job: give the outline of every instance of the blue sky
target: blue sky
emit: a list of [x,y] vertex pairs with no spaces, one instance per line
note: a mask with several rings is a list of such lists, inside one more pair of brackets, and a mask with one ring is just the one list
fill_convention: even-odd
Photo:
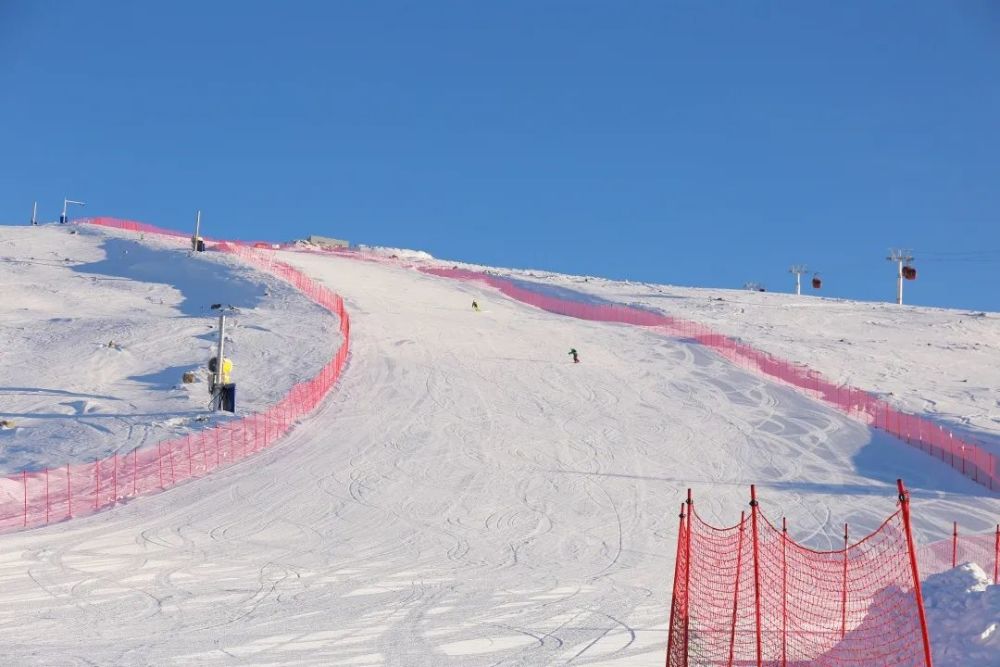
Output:
[[877,300],[894,298],[894,270],[884,258],[890,245],[913,248],[920,276],[907,286],[907,303],[1000,310],[994,275],[1000,266],[1000,6],[993,2],[438,2],[169,2],[2,0],[0,4],[0,224],[25,223],[37,198],[42,219],[56,219],[64,196],[89,202],[79,213],[111,215],[186,229],[200,207],[207,235],[288,240],[316,232],[363,243],[422,248],[440,257],[683,285],[737,287],[752,279],[777,292],[793,288],[788,265],[802,262],[822,272],[825,295]]

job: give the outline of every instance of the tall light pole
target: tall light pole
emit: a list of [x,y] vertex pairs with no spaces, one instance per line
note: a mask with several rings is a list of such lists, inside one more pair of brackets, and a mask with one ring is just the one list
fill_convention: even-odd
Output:
[[789,268],[789,272],[795,275],[796,281],[796,295],[801,295],[801,275],[807,272],[807,269],[805,265],[793,265]]
[[214,379],[213,408],[216,410],[222,410],[222,387],[224,379],[224,349],[225,327],[226,322],[225,315],[220,313],[218,329],[219,334],[217,346],[216,369]]
[[202,211],[198,210],[196,216],[196,222],[194,234],[191,239],[192,243],[192,250],[198,251],[198,241],[201,237],[200,236],[200,226],[201,212]]
[[83,206],[85,206],[85,202],[66,199],[64,199],[64,204],[60,218],[60,223],[64,224],[68,222],[67,213],[67,209],[69,204],[73,204]]
[[903,269],[904,263],[910,262],[914,259],[909,250],[897,249],[890,249],[890,254],[886,259],[889,261],[897,263],[897,294],[896,303],[900,305],[903,303]]

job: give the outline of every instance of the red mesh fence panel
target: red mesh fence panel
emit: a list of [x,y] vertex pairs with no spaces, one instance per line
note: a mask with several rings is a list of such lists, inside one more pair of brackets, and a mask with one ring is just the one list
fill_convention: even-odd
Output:
[[530,290],[506,278],[464,269],[427,267],[420,269],[429,274],[461,280],[482,282],[517,300],[553,313],[589,320],[658,327],[668,333],[700,344],[713,350],[742,368],[761,373],[807,392],[870,426],[884,430],[926,453],[990,490],[1000,490],[1000,470],[996,456],[982,445],[967,437],[962,439],[926,418],[901,412],[873,394],[854,387],[833,383],[803,365],[782,360],[697,323],[626,305],[606,303],[585,303]]
[[825,666],[912,666],[929,664],[929,647],[909,544],[905,506],[888,518],[876,531],[838,551],[815,551],[797,543],[783,530],[772,525],[756,505],[732,527],[718,528],[703,521],[692,506],[679,532],[677,572],[685,581],[675,582],[666,666],[765,665],[779,667],[808,665]]
[[[176,230],[168,229],[142,222],[106,217],[95,217],[73,221],[77,224],[81,223],[118,229],[137,233],[152,234],[165,237],[175,238],[185,244],[189,243],[192,234]],[[270,249],[285,247],[285,244],[276,244],[271,242],[251,241],[235,241],[229,240],[223,242],[233,245],[240,245]],[[213,239],[202,237],[207,241],[213,241]]]
[[917,551],[922,574],[932,574],[942,572],[964,563],[974,563],[981,567],[986,574],[991,577],[994,584],[1000,584],[1000,526],[988,533],[964,534],[958,528],[951,538],[921,546]]
[[[342,340],[332,357],[314,377],[293,386],[280,401],[263,412],[229,420],[214,427],[155,444],[117,453],[97,461],[71,464],[44,470],[25,471],[0,478],[0,531],[37,526],[95,512],[128,498],[162,490],[242,459],[272,444],[289,430],[298,419],[312,411],[336,383],[346,363],[350,338],[350,320],[340,297],[289,265],[275,261],[274,253],[245,243],[219,242],[213,249],[239,256],[245,261],[290,283],[312,300],[338,316]],[[88,223],[135,232],[157,234],[186,239],[184,234],[141,223],[96,217]]]

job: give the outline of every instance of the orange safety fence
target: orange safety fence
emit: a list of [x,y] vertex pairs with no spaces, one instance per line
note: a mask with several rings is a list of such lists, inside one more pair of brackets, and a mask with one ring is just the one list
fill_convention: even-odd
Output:
[[926,575],[942,572],[968,562],[977,564],[992,580],[994,584],[1000,584],[1000,523],[996,526],[995,530],[987,533],[967,534],[960,530],[959,524],[955,521],[951,538],[934,542],[918,548],[918,559],[922,572]]
[[790,539],[784,520],[780,528],[767,519],[757,502],[755,489],[751,486],[751,506],[736,525],[719,528],[701,520],[689,495],[687,504],[682,506],[666,660],[667,667],[696,667],[746,665],[777,667],[813,665],[845,667],[931,666],[931,652],[910,525],[908,494],[899,481],[900,508],[871,533],[852,543],[845,525],[844,549],[817,552]]

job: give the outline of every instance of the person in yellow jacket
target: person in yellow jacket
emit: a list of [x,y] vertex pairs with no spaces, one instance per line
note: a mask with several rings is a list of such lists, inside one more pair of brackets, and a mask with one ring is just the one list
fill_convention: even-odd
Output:
[[[231,378],[233,367],[233,363],[231,359],[223,357],[221,377],[221,384],[231,384]],[[214,384],[216,376],[218,372],[218,364],[216,356],[209,359],[208,367],[211,374],[210,385],[210,391],[214,394]]]
[[[233,364],[231,359],[223,358],[220,374],[217,358],[212,356],[208,365],[210,373],[209,384],[209,390],[212,397],[213,408],[231,412],[235,412],[235,395],[236,385],[232,381]],[[221,382],[216,384],[217,374],[221,375]]]

